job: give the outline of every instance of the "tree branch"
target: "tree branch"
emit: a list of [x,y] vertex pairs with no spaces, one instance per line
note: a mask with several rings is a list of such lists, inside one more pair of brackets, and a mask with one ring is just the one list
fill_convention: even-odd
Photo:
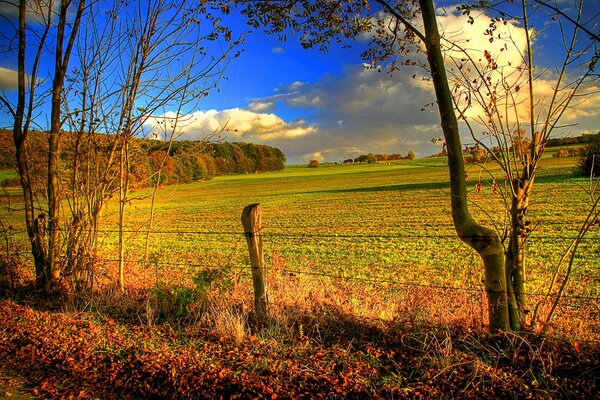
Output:
[[570,17],[556,6],[549,3],[543,0],[532,0],[536,3],[551,10],[569,21],[584,32],[588,34],[593,39],[598,42],[600,42],[600,36],[592,32],[584,26]]
[[425,35],[421,32],[409,21],[405,18],[399,13],[390,5],[388,1],[384,0],[374,0],[381,5],[391,14],[398,20],[410,31],[416,35],[422,42],[426,41]]

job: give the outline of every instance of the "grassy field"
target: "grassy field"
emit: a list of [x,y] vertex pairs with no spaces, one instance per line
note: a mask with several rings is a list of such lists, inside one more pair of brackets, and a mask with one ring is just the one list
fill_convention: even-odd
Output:
[[[208,398],[236,396],[248,397],[411,398],[508,398],[519,392],[533,398],[588,397],[593,394],[599,354],[600,231],[593,230],[579,248],[569,284],[547,335],[528,333],[491,336],[486,333],[486,300],[482,288],[483,273],[479,257],[455,237],[449,210],[447,167],[444,159],[423,159],[386,164],[319,167],[289,166],[282,172],[218,177],[210,181],[161,188],[158,192],[155,223],[150,238],[150,265],[140,263],[150,207],[148,190],[135,191],[127,211],[126,293],[116,290],[116,206],[112,204],[104,211],[99,260],[94,275],[97,282],[92,295],[63,300],[59,306],[42,302],[26,290],[20,299],[0,301],[0,369],[21,373],[38,394],[51,398]],[[542,298],[561,257],[587,211],[586,180],[573,175],[576,158],[545,158],[528,215],[536,226],[528,245],[528,287],[532,309],[539,299],[543,316],[553,299]],[[253,322],[252,288],[245,240],[240,220],[242,207],[256,202],[263,205],[263,235],[268,272],[270,319],[266,326]],[[503,225],[502,197],[491,190],[493,178],[502,187],[505,179],[498,171],[469,166],[468,176],[473,213],[491,227]],[[13,197],[0,211],[3,227],[12,226],[3,238],[29,262],[16,188]],[[474,187],[479,181],[484,185],[479,194]]]
[[[162,188],[157,202],[155,232],[152,236],[152,250],[158,260],[190,262],[213,258],[217,254],[235,259],[244,252],[245,241],[241,234],[240,213],[245,204],[259,203],[263,205],[266,254],[277,252],[291,269],[342,275],[464,287],[476,285],[482,280],[478,257],[455,237],[449,207],[449,190],[446,165],[439,158],[375,165],[335,166],[332,171],[327,168],[288,167],[284,172],[241,176],[218,177],[212,181]],[[530,246],[531,291],[538,292],[545,284],[545,280],[587,211],[585,180],[572,179],[568,173],[575,159],[548,159],[542,170],[529,216],[539,226],[532,235]],[[501,196],[492,194],[490,178],[473,166],[469,172],[474,213],[489,225],[504,226]],[[597,285],[600,281],[600,260],[598,256],[598,232],[594,232],[584,244],[575,273],[577,279],[589,279]],[[142,227],[149,212],[149,203],[131,202],[129,230],[136,231]],[[141,235],[134,235],[130,242],[130,259],[139,257]],[[114,229],[114,214],[107,214],[107,229]],[[591,288],[572,285],[571,291],[578,294]],[[485,187],[480,193],[475,193],[474,186],[480,180]]]
[[[155,225],[150,236],[151,259],[159,270],[181,273],[182,279],[190,279],[209,267],[243,271],[248,264],[240,219],[242,207],[252,203],[261,203],[263,207],[265,253],[268,265],[315,280],[337,277],[357,279],[361,287],[395,291],[401,285],[421,285],[460,290],[480,295],[483,274],[479,257],[455,237],[449,207],[449,189],[445,159],[402,160],[391,164],[357,165],[311,168],[291,165],[281,172],[217,177],[210,181],[161,188],[157,196]],[[575,178],[572,172],[577,158],[552,158],[548,156],[542,165],[528,216],[536,227],[529,240],[528,252],[528,291],[535,295],[544,293],[557,266],[557,261],[576,234],[580,223],[588,210],[585,179]],[[502,187],[504,178],[495,171],[485,171],[474,165],[468,169],[473,214],[488,225],[500,228],[505,224],[501,195],[492,193],[492,173]],[[598,297],[600,286],[599,232],[595,229],[580,246],[567,295]],[[127,257],[129,270],[139,269],[150,206],[147,190],[131,194],[136,199],[127,207],[128,218]],[[101,254],[109,264],[116,258],[116,209],[109,207],[105,212],[101,244]],[[8,217],[14,227],[21,223],[16,214]],[[484,185],[479,194],[474,188],[479,181]],[[377,317],[391,318],[389,312],[385,311]]]

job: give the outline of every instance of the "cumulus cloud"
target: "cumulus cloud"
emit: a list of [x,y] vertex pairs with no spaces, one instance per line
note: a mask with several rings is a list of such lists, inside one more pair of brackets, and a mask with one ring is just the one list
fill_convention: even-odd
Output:
[[289,161],[302,163],[312,159],[338,161],[371,152],[378,153],[400,153],[404,155],[411,150],[422,156],[440,151],[429,142],[433,136],[439,136],[439,128],[436,114],[419,111],[427,103],[433,101],[433,95],[431,91],[421,88],[419,82],[412,78],[412,73],[399,73],[392,76],[372,70],[365,70],[362,65],[355,65],[346,68],[340,77],[326,76],[319,81],[298,86],[294,92],[282,93],[263,99],[292,108],[306,108],[311,116],[310,120],[318,126],[318,131],[311,135],[309,140],[274,140],[273,144],[278,146],[286,153]]
[[172,112],[165,113],[164,115],[151,118],[147,121],[146,126],[152,132],[151,136],[158,137],[170,137],[169,132],[175,130],[175,134],[178,138],[187,139],[203,139],[218,133],[232,141],[250,141],[258,143],[268,143],[273,140],[284,139],[295,139],[304,137],[315,133],[318,129],[313,125],[309,125],[303,120],[298,120],[291,122],[287,122],[275,114],[271,113],[264,113],[238,108],[233,108],[219,111],[214,109],[206,111],[198,111],[185,115],[181,115],[175,128],[173,126],[176,119],[176,114]]
[[[519,123],[521,127],[529,121],[531,112],[529,98],[530,94],[526,60],[527,48],[526,29],[514,22],[498,23],[494,24],[492,19],[484,14],[479,14],[468,24],[465,16],[450,13],[438,18],[441,31],[448,40],[445,45],[446,64],[454,94],[458,101],[458,107],[468,119],[485,125],[488,120],[486,109],[491,110],[493,106],[502,111],[493,117],[496,124],[508,124],[512,130],[516,130]],[[532,86],[534,97],[534,118],[541,123],[547,118],[551,120],[557,115],[548,114],[549,110],[557,110],[551,104],[554,98],[555,104],[564,104],[572,93],[573,79],[578,79],[577,74],[564,78],[555,98],[555,88],[559,85],[554,68],[537,68]],[[580,92],[575,102],[561,116],[563,122],[572,123],[580,121],[585,123],[595,116],[599,116],[600,96],[596,87],[592,86],[587,94]],[[565,55],[559,53],[564,49],[556,48],[558,60]],[[539,33],[532,30],[530,34],[534,37]]]
[[0,90],[13,90],[17,89],[18,83],[18,78],[17,71],[11,69],[0,67]]

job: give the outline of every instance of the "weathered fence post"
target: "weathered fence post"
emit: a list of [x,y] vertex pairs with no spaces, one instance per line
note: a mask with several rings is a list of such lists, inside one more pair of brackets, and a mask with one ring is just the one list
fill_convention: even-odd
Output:
[[263,248],[261,232],[262,228],[262,208],[260,204],[251,204],[243,208],[241,219],[248,246],[251,265],[255,300],[255,310],[257,317],[260,321],[266,320],[268,316],[268,299],[264,265]]

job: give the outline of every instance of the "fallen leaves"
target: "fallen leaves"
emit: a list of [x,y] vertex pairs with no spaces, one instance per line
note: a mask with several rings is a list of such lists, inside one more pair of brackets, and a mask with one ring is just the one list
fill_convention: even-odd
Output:
[[600,350],[597,343],[569,343],[534,337],[507,336],[501,341],[482,332],[465,331],[429,333],[419,339],[418,332],[397,341],[384,342],[380,339],[357,338],[349,342],[333,337],[323,343],[307,336],[299,342],[283,336],[277,339],[249,335],[242,346],[203,337],[187,337],[168,326],[147,326],[123,325],[113,320],[100,320],[87,313],[71,314],[37,310],[8,301],[1,301],[0,309],[0,365],[19,372],[35,383],[34,395],[50,398],[175,398],[179,399],[194,398],[423,398],[442,397],[497,398],[516,393],[553,397],[567,394],[583,398],[594,390],[593,366],[600,360]]

